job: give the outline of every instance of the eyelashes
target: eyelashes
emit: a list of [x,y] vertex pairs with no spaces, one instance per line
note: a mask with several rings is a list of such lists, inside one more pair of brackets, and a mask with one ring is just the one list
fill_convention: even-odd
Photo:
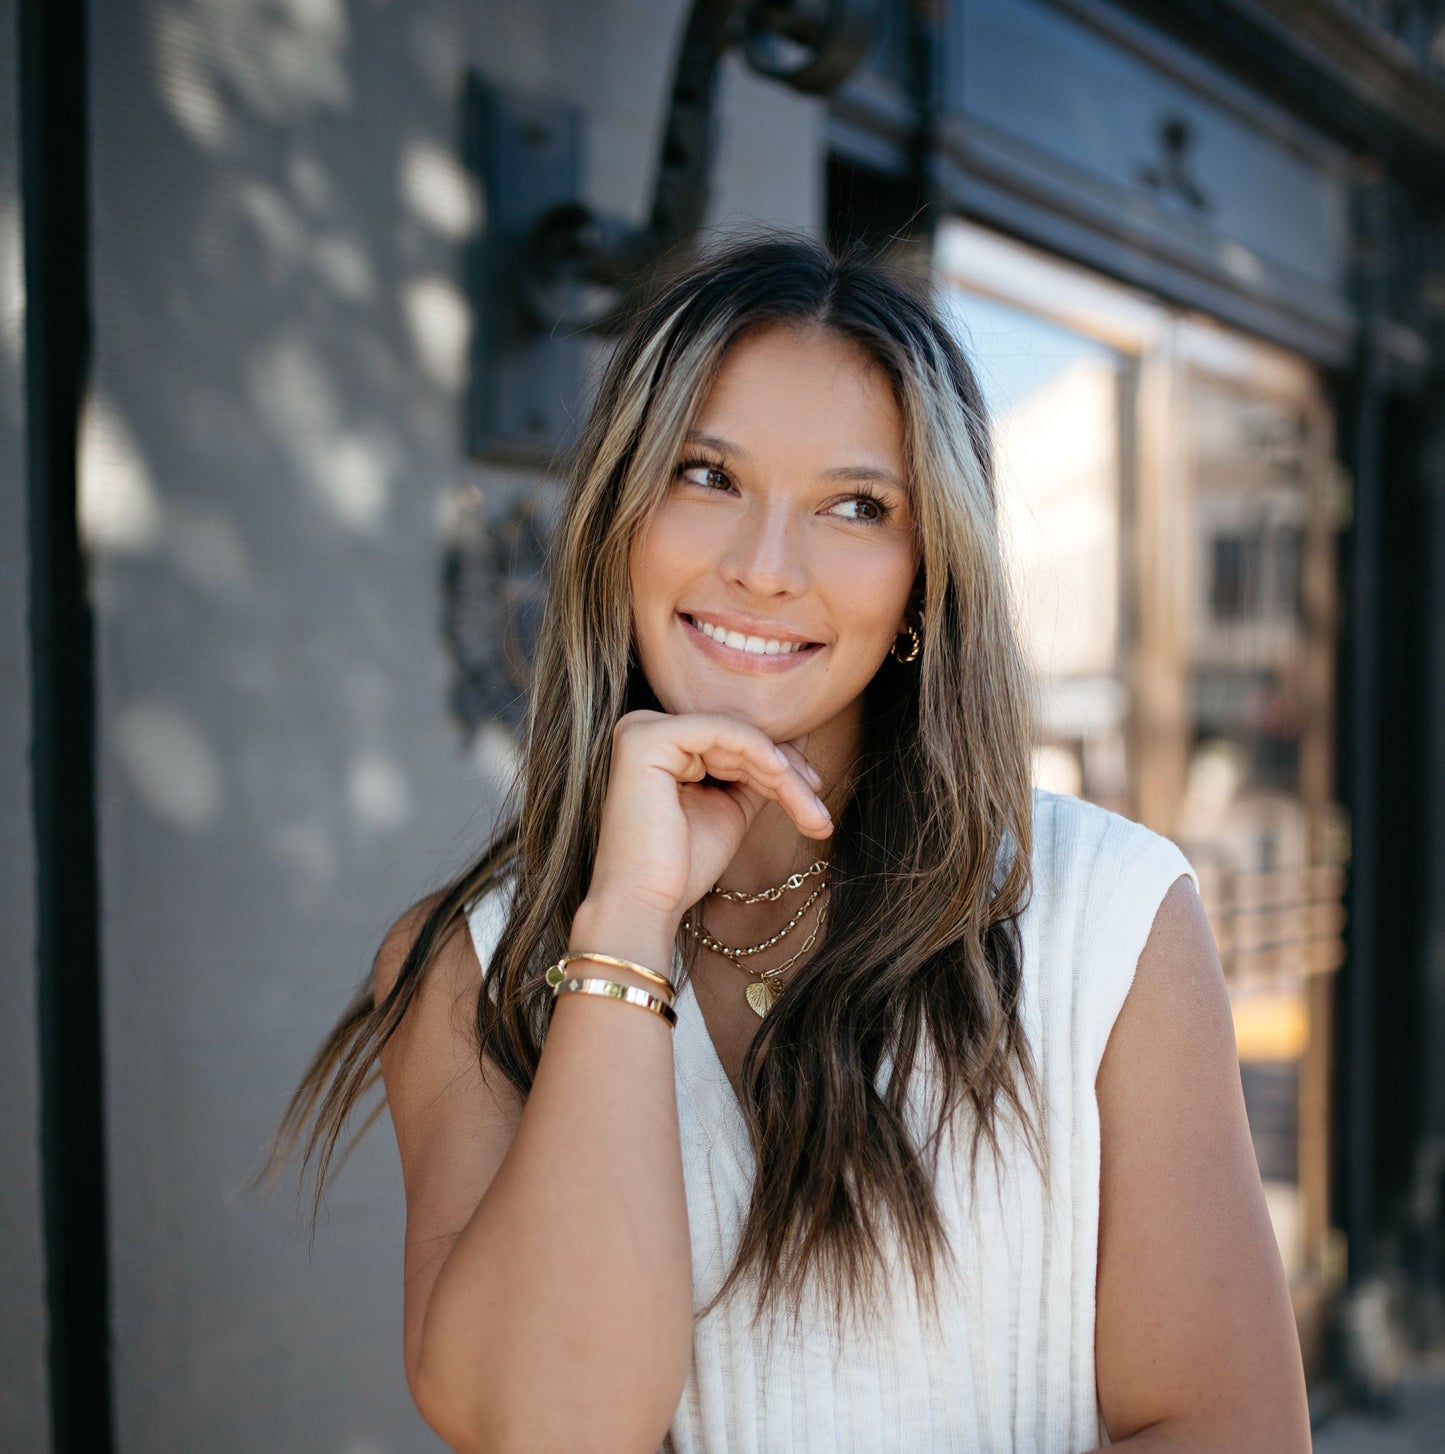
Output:
[[[723,493],[734,485],[725,467],[718,460],[703,458],[691,458],[680,461],[675,470],[675,480],[707,493]],[[861,507],[866,513],[843,516],[854,523],[871,526],[884,524],[894,512],[895,506],[883,497],[865,488],[860,488],[835,501],[830,511],[842,505]],[[700,473],[704,478],[695,478]]]
[[[724,468],[715,461],[702,459],[693,459],[680,462],[676,469],[676,477],[689,483],[695,484],[706,490],[719,491],[731,483]],[[708,475],[716,476],[722,481],[720,485],[687,478],[693,471],[701,471]]]
[[872,511],[872,515],[851,517],[860,523],[874,525],[884,523],[892,513],[894,507],[880,496],[866,490],[860,490],[838,503],[864,505]]

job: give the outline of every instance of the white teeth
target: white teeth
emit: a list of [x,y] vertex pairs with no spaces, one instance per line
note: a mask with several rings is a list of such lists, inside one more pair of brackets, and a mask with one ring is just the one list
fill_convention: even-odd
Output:
[[773,639],[756,636],[745,636],[739,631],[728,631],[707,621],[695,618],[695,623],[704,634],[733,648],[755,654],[777,655],[793,653],[801,649],[801,643],[792,642],[786,643]]

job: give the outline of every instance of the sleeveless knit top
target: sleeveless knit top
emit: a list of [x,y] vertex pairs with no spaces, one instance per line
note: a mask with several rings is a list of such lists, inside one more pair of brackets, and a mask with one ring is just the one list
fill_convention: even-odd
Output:
[[[1175,844],[1136,823],[1074,798],[1034,790],[1033,896],[1019,920],[1023,975],[1022,1022],[1038,1073],[1047,1150],[1048,1186],[1018,1131],[1001,1119],[999,1158],[984,1149],[971,1167],[968,1132],[944,1141],[935,1184],[951,1256],[939,1260],[937,1320],[919,1309],[911,1272],[890,1247],[889,1298],[860,1326],[835,1327],[830,1299],[811,1293],[797,1329],[786,1307],[754,1321],[755,1282],[743,1281],[713,1312],[695,1322],[693,1364],[662,1454],[1005,1454],[1075,1454],[1106,1442],[1098,1411],[1094,1343],[1100,1176],[1100,1123],[1094,1080],[1162,897],[1180,876],[1196,876]],[[711,1300],[731,1266],[753,1179],[753,1156],[741,1110],[689,984],[679,989],[674,1045],[677,1098],[697,1310]],[[480,963],[487,966],[503,923],[498,896],[488,896],[471,909],[471,928]],[[930,1125],[928,1057],[920,1055],[908,1095],[910,1125],[920,1131]]]

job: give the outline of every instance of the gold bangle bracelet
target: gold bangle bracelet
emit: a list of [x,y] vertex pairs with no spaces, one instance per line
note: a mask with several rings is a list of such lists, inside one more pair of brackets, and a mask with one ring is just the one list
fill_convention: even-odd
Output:
[[556,964],[547,971],[547,982],[555,987],[566,977],[566,966],[575,960],[584,959],[609,967],[629,970],[665,989],[672,1000],[676,998],[676,987],[670,979],[633,961],[607,954],[589,951],[566,951]]
[[623,982],[604,978],[565,979],[553,988],[553,998],[567,994],[586,994],[616,999],[660,1015],[671,1027],[676,1025],[676,1014],[671,1005],[660,997]]

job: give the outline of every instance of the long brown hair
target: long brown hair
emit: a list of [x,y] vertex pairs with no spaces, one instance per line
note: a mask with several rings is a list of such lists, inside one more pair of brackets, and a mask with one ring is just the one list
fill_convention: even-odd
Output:
[[[1035,1075],[1020,1023],[1021,966],[1016,921],[1028,897],[1031,831],[1029,686],[1012,621],[999,546],[991,458],[980,392],[966,358],[919,284],[874,257],[834,255],[811,240],[773,238],[737,245],[657,287],[614,352],[570,465],[514,800],[483,855],[440,893],[384,1001],[363,989],[325,1042],[292,1099],[277,1140],[279,1158],[304,1140],[318,1204],[344,1127],[442,943],[480,896],[506,880],[511,906],[477,1006],[477,1044],[524,1097],[530,1091],[546,1034],[550,999],[541,975],[562,951],[591,877],[615,723],[626,711],[656,703],[631,650],[628,545],[667,490],[684,436],[729,346],[747,330],[771,324],[827,329],[856,343],[891,380],[902,414],[918,534],[923,650],[913,665],[886,659],[865,693],[863,745],[835,836],[828,934],[759,1027],[742,1063],[743,1104],[757,1172],[735,1262],[715,1301],[746,1276],[756,1275],[758,1312],[774,1293],[798,1308],[811,1270],[835,1293],[837,1310],[866,1308],[883,1287],[885,1229],[895,1235],[927,1304],[934,1300],[937,1255],[949,1249],[932,1182],[943,1140],[967,1124],[971,1151],[999,1145],[1000,1116],[1011,1118],[1037,1153]],[[915,1140],[905,1115],[908,1083],[925,1056],[934,1077],[930,1133]]]

